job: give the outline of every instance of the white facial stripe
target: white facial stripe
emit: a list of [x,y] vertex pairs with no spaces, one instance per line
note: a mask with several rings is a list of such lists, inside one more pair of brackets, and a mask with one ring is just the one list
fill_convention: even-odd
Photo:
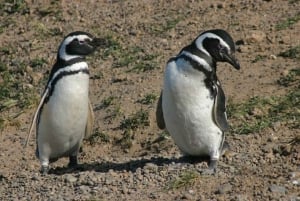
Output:
[[210,66],[206,61],[206,60],[203,59],[195,55],[190,53],[191,52],[184,51],[180,54],[182,54],[190,58],[200,64],[208,71],[212,71],[211,67]]
[[219,39],[220,42],[222,46],[226,47],[229,52],[231,51],[231,50],[228,44],[221,38],[215,34],[211,33],[207,32],[209,33],[206,33],[202,35],[196,39],[196,45],[200,50],[204,52],[208,55],[210,56],[210,55],[203,46],[203,44],[202,44],[204,39],[208,38],[212,38]]
[[88,66],[86,62],[79,62],[77,63],[76,63],[72,65],[59,69],[58,71],[54,73],[53,77],[51,79],[48,84],[48,87],[50,87],[53,80],[55,80],[56,77],[62,72],[68,71],[66,72],[81,70],[88,69]]
[[86,35],[73,35],[75,36],[70,36],[65,39],[61,45],[59,51],[60,58],[67,61],[72,59],[77,58],[80,56],[78,55],[70,55],[66,53],[66,45],[67,45],[73,40],[76,38],[80,41],[85,41],[83,40],[88,39],[92,40],[91,38]]

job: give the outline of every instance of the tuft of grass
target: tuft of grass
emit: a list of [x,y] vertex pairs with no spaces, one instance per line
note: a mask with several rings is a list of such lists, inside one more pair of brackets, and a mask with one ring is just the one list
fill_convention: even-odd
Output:
[[109,35],[105,37],[108,42],[109,46],[108,48],[104,49],[104,50],[101,56],[104,60],[108,58],[111,55],[117,59],[119,53],[120,54],[122,51],[122,47],[120,43],[111,35]]
[[137,101],[142,104],[147,105],[153,104],[156,100],[157,99],[157,95],[150,93],[151,94],[146,94],[145,97],[139,100]]
[[17,13],[24,14],[29,13],[29,8],[25,0],[5,0],[0,3],[0,11],[4,12],[8,14],[12,14]]
[[290,70],[288,74],[285,76],[280,77],[277,81],[278,84],[285,87],[291,86],[296,83],[297,83],[297,79],[298,81],[300,77],[300,69],[293,69],[291,70]]
[[288,126],[292,128],[299,128],[300,126],[298,122],[300,121],[300,89],[296,87],[295,89],[291,91],[287,94],[283,96],[266,98],[262,97],[253,97],[246,101],[242,103],[236,104],[228,104],[228,117],[234,122],[231,128],[234,133],[241,134],[248,134],[258,132],[268,127],[270,127],[276,122],[281,122]]
[[129,117],[121,121],[121,123],[120,128],[124,130],[136,130],[136,129],[141,127],[148,126],[150,125],[149,116],[149,115],[148,111],[142,110],[142,109],[137,112]]
[[299,12],[294,16],[290,17],[280,22],[276,25],[276,30],[281,30],[286,29],[292,26],[300,20],[300,12]]
[[187,171],[182,173],[178,176],[178,177],[172,180],[167,184],[166,189],[169,190],[174,190],[182,188],[186,188],[191,186],[195,184],[195,183],[200,177],[199,173],[198,173],[195,171]]
[[256,63],[256,62],[265,60],[267,57],[264,55],[257,55],[253,61],[252,59],[252,63]]
[[176,26],[183,18],[183,16],[178,16],[178,14],[177,13],[177,17],[171,18],[166,20],[159,24],[151,24],[150,26],[146,26],[150,28],[148,28],[148,32],[149,32],[155,35],[160,35],[176,27]]
[[30,65],[32,68],[41,67],[45,64],[47,64],[47,60],[43,58],[34,58],[36,59],[32,59],[30,62]]
[[100,133],[99,128],[96,128],[94,133],[87,139],[86,140],[90,143],[88,144],[93,145],[97,143],[98,142],[108,143],[110,142],[110,138],[109,135],[103,132],[101,132]]
[[300,61],[300,45],[293,47],[285,51],[278,54],[278,56],[279,56],[292,59],[299,59]]
[[291,128],[299,128],[300,126],[298,122],[300,121],[300,86],[298,81],[300,74],[300,70],[296,68],[291,70],[287,75],[282,77],[277,81],[279,85],[288,86],[293,86],[291,90],[286,94],[281,96],[277,96],[267,98],[263,97],[253,97],[246,101],[242,103],[236,104],[228,104],[228,112],[227,112],[229,119],[233,119],[232,131],[239,134],[247,134],[251,133],[258,132],[268,127],[271,127],[275,122],[280,122]]
[[116,104],[114,103],[116,98],[115,96],[110,96],[102,100],[102,105],[101,106],[102,108],[106,108],[110,106],[111,105]]

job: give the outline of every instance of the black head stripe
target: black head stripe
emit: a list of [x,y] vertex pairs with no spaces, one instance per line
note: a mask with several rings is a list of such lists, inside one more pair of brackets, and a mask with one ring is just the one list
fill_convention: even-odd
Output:
[[88,41],[85,41],[84,44],[80,44],[79,40],[78,39],[74,39],[72,42],[67,45],[65,50],[68,55],[87,55],[93,52],[96,49],[91,45],[90,45]]
[[215,34],[224,40],[229,46],[232,52],[235,52],[235,45],[233,39],[225,30],[219,29],[212,29],[214,30],[209,30],[202,33],[201,35],[205,33],[211,33]]
[[53,67],[51,71],[47,85],[48,85],[50,81],[54,75],[58,70],[68,66],[70,66],[76,63],[83,62],[84,60],[84,58],[78,57],[67,61],[63,60],[57,55],[57,60]]
[[64,38],[66,38],[70,36],[71,36],[86,35],[91,38],[93,38],[93,35],[89,33],[82,31],[77,31],[73,32],[69,34]]

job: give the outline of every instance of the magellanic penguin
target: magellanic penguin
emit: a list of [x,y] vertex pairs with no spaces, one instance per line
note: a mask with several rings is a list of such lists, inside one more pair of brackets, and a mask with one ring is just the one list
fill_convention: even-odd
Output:
[[209,167],[205,172],[214,173],[216,170],[217,162],[222,152],[225,138],[224,132],[229,129],[226,113],[225,96],[216,74],[216,67],[217,62],[227,62],[237,69],[241,68],[238,61],[234,55],[235,51],[235,47],[233,39],[226,31],[219,29],[204,31],[189,45],[183,48],[177,56],[168,61],[165,69],[163,89],[160,96],[157,107],[156,115],[158,127],[162,129],[166,128],[179,148],[185,155],[192,156],[207,156],[210,158]]
[[36,153],[41,165],[41,172],[44,174],[48,173],[50,163],[55,161],[62,157],[69,157],[69,167],[75,167],[78,163],[77,155],[83,139],[85,135],[89,135],[92,129],[94,116],[92,107],[89,100],[89,70],[88,65],[85,61],[86,56],[94,52],[96,48],[105,44],[104,39],[94,38],[91,34],[80,31],[76,31],[67,35],[62,42],[59,47],[57,55],[57,59],[50,73],[49,79],[38,107],[33,119],[27,139],[26,146],[35,123],[36,127],[36,138],[37,146]]

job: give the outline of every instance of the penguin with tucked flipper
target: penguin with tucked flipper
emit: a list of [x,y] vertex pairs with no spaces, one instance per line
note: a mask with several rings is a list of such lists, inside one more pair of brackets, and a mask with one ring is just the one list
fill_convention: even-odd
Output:
[[69,157],[69,167],[76,167],[78,163],[77,156],[84,136],[89,136],[92,130],[93,122],[94,118],[93,111],[89,98],[89,70],[88,65],[85,60],[86,56],[94,52],[96,48],[105,45],[105,40],[93,37],[91,34],[81,31],[77,31],[69,34],[65,37],[58,48],[57,59],[52,69],[45,89],[39,105],[33,119],[29,134],[27,138],[27,143],[35,123],[37,132],[36,139],[37,144],[36,155],[40,161],[42,174],[47,174],[49,170],[49,163],[53,162],[62,157]]
[[210,158],[209,165],[209,169],[204,172],[214,173],[216,170],[218,158],[222,155],[224,148],[228,146],[225,142],[225,136],[224,132],[229,129],[226,113],[226,101],[224,92],[218,79],[216,73],[217,62],[227,62],[232,65],[235,69],[240,69],[239,61],[234,57],[235,49],[235,45],[233,39],[226,31],[219,29],[204,31],[189,45],[183,48],[177,56],[170,59],[167,63],[164,75],[163,89],[158,102],[156,113],[157,124],[159,128],[167,130],[181,151],[187,156],[204,157],[208,156]]

